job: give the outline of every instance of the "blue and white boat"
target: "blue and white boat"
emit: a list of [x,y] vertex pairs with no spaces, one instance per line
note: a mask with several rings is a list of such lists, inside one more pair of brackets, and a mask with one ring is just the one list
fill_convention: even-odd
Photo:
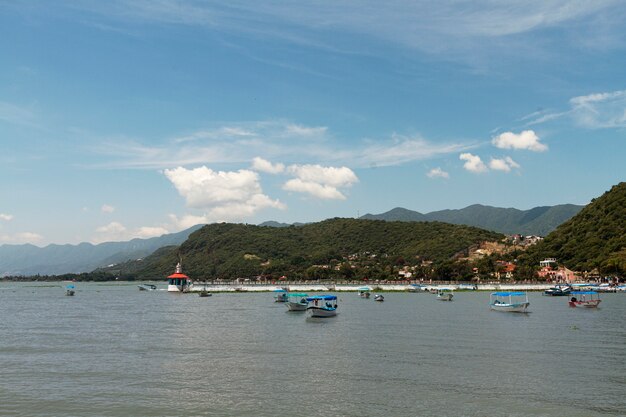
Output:
[[336,295],[315,295],[317,296],[308,297],[307,300],[308,303],[307,312],[310,317],[316,317],[323,318],[335,316],[337,315],[338,301]]
[[286,290],[284,289],[275,289],[274,292],[274,301],[277,302],[287,302],[288,300],[288,294]]
[[437,299],[441,301],[452,301],[453,297],[452,289],[448,288],[439,288],[437,292]]
[[75,285],[73,284],[68,284],[66,287],[66,296],[74,296],[75,294]]
[[528,296],[526,292],[493,292],[490,297],[490,308],[493,310],[507,312],[526,312],[529,305]]
[[289,311],[307,311],[308,303],[307,299],[308,295],[305,293],[288,293],[287,297],[289,297],[285,303],[286,306]]
[[371,288],[366,286],[367,287],[361,287],[357,289],[358,293],[361,298],[366,298],[366,299],[370,298],[371,294]]

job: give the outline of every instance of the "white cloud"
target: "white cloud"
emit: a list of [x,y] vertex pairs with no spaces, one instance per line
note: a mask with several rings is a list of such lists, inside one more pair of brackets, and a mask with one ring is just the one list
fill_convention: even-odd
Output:
[[102,204],[101,211],[104,213],[112,213],[115,211],[115,207],[114,207],[110,205],[104,204],[103,206]]
[[199,216],[186,214],[180,218],[174,214],[170,214],[169,217],[172,223],[174,224],[175,230],[183,230],[199,224],[207,224],[213,221],[207,216]]
[[430,178],[445,178],[445,179],[449,178],[449,173],[445,171],[444,171],[439,167],[430,170],[426,175]]
[[278,200],[273,200],[262,193],[258,173],[248,170],[243,170],[227,172],[223,171],[214,171],[205,166],[193,169],[188,169],[181,167],[165,170],[164,174],[173,184],[181,196],[185,198],[187,205],[192,208],[205,210],[205,220],[220,221],[238,220],[253,215],[258,211],[265,208],[285,209],[285,205]]
[[22,232],[10,235],[5,234],[0,236],[0,243],[19,244],[23,244],[27,243],[34,244],[40,243],[43,239],[42,235],[32,232]]
[[540,139],[533,130],[525,130],[518,134],[511,132],[504,132],[492,139],[492,144],[497,147],[503,149],[523,149],[538,152],[546,151],[549,148],[544,144],[540,143]]
[[135,233],[136,237],[143,238],[143,239],[148,238],[161,236],[170,232],[164,227],[155,227],[145,226],[137,229]]
[[288,172],[297,178],[289,180],[282,186],[284,190],[305,193],[321,199],[346,199],[345,195],[337,188],[349,187],[358,181],[356,174],[350,169],[346,167],[327,167],[319,165],[292,165],[288,167]]
[[104,226],[98,227],[95,231],[99,233],[104,233],[117,234],[122,233],[126,231],[126,227],[124,227],[121,223],[117,222],[112,222]]
[[15,217],[12,215],[8,214],[0,213],[0,220],[9,221],[10,221]]
[[469,171],[475,173],[480,173],[488,171],[488,169],[479,156],[473,155],[470,153],[464,153],[459,156],[460,161],[461,160],[467,161],[464,164],[464,168]]
[[285,169],[285,165],[281,163],[272,164],[271,162],[259,157],[255,157],[253,160],[252,167],[254,170],[268,173],[273,174],[277,174],[283,172]]
[[520,165],[516,163],[513,159],[509,157],[504,157],[506,158],[500,159],[493,158],[490,160],[489,167],[493,170],[497,170],[506,172],[510,172],[512,168],[513,169],[520,168]]
[[323,137],[327,132],[327,127],[311,127],[295,124],[288,124],[285,128],[285,133],[291,136],[291,135],[307,137]]
[[315,197],[322,199],[332,199],[345,200],[346,198],[337,188],[329,185],[325,185],[309,181],[304,181],[298,178],[295,178],[287,181],[283,186],[283,190],[305,193],[307,193]]

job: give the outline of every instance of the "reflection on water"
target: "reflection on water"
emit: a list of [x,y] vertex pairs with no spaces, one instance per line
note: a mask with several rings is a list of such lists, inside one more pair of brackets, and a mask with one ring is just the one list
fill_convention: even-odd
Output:
[[600,310],[570,309],[565,298],[530,294],[530,314],[493,312],[488,309],[489,293],[457,292],[452,303],[438,302],[432,294],[387,293],[385,304],[359,298],[356,293],[340,294],[339,316],[326,319],[307,319],[304,313],[288,312],[282,303],[273,303],[273,293],[216,294],[209,298],[158,291],[139,291],[135,285],[78,284],[76,297],[66,297],[62,286],[2,283],[0,294],[0,415],[57,416],[258,416],[323,414],[361,417],[379,415],[555,416],[626,415],[626,295],[605,294]]

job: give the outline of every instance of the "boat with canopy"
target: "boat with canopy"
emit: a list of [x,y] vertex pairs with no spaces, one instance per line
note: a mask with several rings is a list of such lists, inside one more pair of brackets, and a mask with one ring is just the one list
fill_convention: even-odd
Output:
[[289,312],[290,311],[306,311],[308,306],[307,296],[309,296],[305,293],[287,293],[287,300],[285,304]]
[[307,312],[310,317],[316,317],[323,318],[335,316],[337,315],[337,296],[333,295],[317,295],[315,296],[307,297],[308,306],[307,308]]
[[452,301],[453,297],[452,289],[448,288],[441,288],[437,290],[437,299],[441,301]]
[[507,312],[526,312],[529,305],[528,296],[526,292],[493,292],[490,297],[490,308],[493,310]]
[[357,290],[360,297],[363,298],[369,299],[371,295],[371,288],[367,287],[361,287],[357,289]]
[[287,302],[288,300],[288,295],[287,290],[286,290],[282,288],[278,289],[274,289],[274,302]]
[[569,299],[569,306],[572,307],[597,308],[601,301],[598,292],[594,291],[574,291],[569,294],[573,296]]

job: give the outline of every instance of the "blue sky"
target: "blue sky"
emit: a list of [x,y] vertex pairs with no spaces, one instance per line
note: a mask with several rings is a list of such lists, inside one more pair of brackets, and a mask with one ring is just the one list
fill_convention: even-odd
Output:
[[220,221],[258,223],[267,220],[302,222],[383,212],[398,206],[423,212],[481,204],[522,209],[566,203],[584,204],[626,178],[626,5],[619,1],[403,1],[173,1],[84,1],[0,1],[0,244],[97,242],[155,236],[202,223]]

